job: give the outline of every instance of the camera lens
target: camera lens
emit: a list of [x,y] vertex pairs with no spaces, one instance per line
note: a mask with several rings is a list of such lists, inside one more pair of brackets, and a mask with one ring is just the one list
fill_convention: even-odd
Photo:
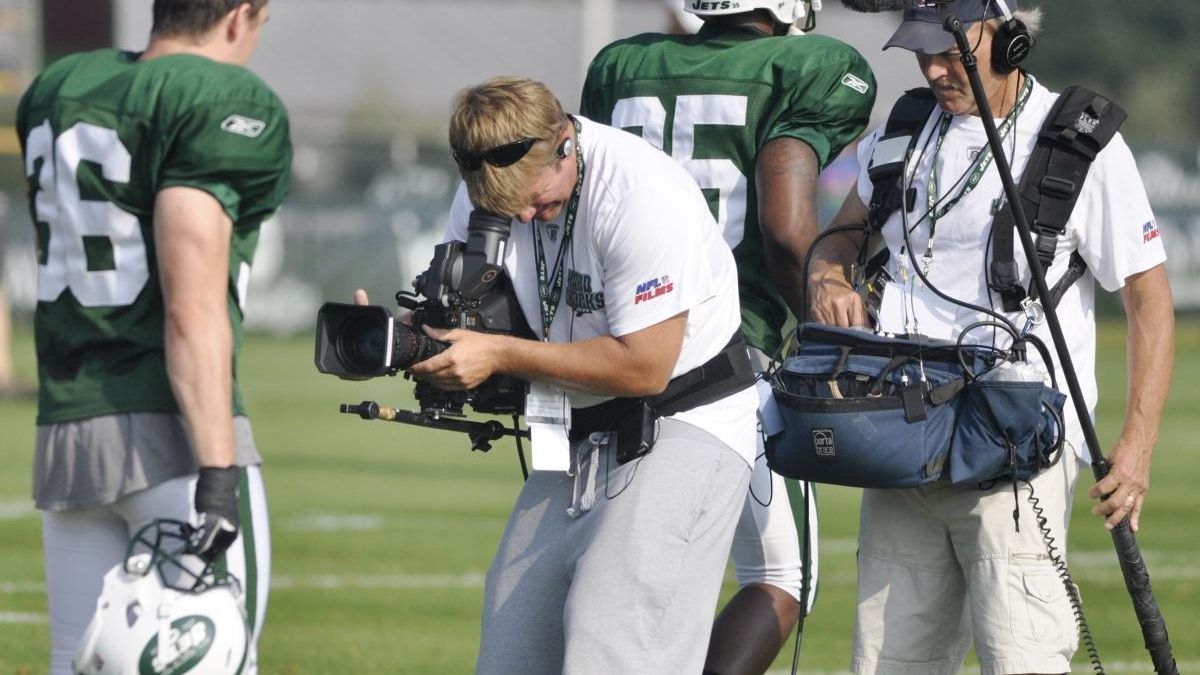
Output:
[[336,350],[341,361],[348,370],[355,373],[368,374],[379,372],[387,366],[387,325],[379,321],[379,317],[374,314],[352,314],[344,321],[336,338]]
[[413,364],[427,359],[445,350],[448,346],[429,337],[418,328],[414,328],[397,322],[395,338],[395,355],[394,360],[398,368],[407,368]]

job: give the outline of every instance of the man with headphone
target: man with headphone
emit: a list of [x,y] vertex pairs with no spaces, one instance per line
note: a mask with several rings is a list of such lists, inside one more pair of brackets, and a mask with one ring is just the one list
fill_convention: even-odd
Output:
[[[850,282],[864,222],[875,223],[890,256],[884,269],[890,277],[875,313],[877,330],[1009,346],[995,331],[965,330],[996,311],[1050,343],[1047,327],[1034,312],[1011,306],[997,286],[995,234],[1012,225],[977,104],[953,36],[942,29],[944,10],[962,19],[1004,149],[1017,181],[1027,172],[1036,177],[1038,135],[1046,119],[1057,120],[1059,98],[1019,67],[1042,18],[1037,10],[1021,11],[1005,0],[955,0],[942,6],[910,8],[886,46],[912,50],[937,103],[918,117],[907,154],[898,153],[882,125],[859,146],[860,176],[832,224],[847,231],[819,245],[809,276],[812,316],[823,322],[843,326],[868,325],[867,309]],[[1028,481],[957,487],[942,482],[914,489],[864,490],[859,537],[857,606],[852,667],[858,673],[957,673],[973,640],[983,673],[1065,673],[1077,646],[1077,630],[1066,579],[1056,569],[1066,538],[1079,462],[1088,456],[1078,421],[1068,414],[1064,458]],[[1092,160],[1061,232],[1044,234],[1050,260],[1045,278],[1054,287],[1078,258],[1087,269],[1057,297],[1057,308],[1088,407],[1096,405],[1094,282],[1121,295],[1128,319],[1129,395],[1123,430],[1108,455],[1113,470],[1088,493],[1102,499],[1093,510],[1110,530],[1127,515],[1136,532],[1149,480],[1149,464],[1170,380],[1174,324],[1163,245],[1130,149],[1116,133]],[[880,209],[870,168],[903,156],[898,205]],[[1090,135],[1103,120],[1090,116],[1090,108],[1073,119],[1071,135]],[[1018,247],[1014,277],[1028,288],[1030,276]],[[1051,169],[1039,182],[1059,180]]]

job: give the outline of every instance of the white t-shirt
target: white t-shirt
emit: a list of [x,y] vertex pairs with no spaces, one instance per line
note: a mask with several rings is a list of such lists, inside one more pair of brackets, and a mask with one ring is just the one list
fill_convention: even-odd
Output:
[[[1065,271],[1072,252],[1078,250],[1089,271],[1062,295],[1057,311],[1086,402],[1093,415],[1096,402],[1094,292],[1093,278],[1109,291],[1119,290],[1130,276],[1164,263],[1165,251],[1133,155],[1119,133],[1096,157],[1063,235],[1059,236],[1047,283],[1052,288]],[[998,295],[987,291],[985,274],[992,258],[990,244],[993,205],[1004,193],[994,160],[977,186],[937,221],[927,268],[925,255],[930,235],[926,194],[942,112],[936,107],[917,142],[909,170],[917,198],[908,219],[912,252],[934,287],[951,297],[1003,312]],[[902,267],[912,270],[913,262],[903,242],[902,212],[896,212],[885,224],[883,234],[891,254],[888,270],[894,280],[886,288],[880,329],[895,333],[914,332],[937,338],[955,339],[961,329],[987,316],[936,297],[911,271],[904,275]],[[936,159],[939,200],[958,194],[977,153],[988,144],[980,117],[954,116]],[[1033,149],[1041,126],[1058,96],[1035,81],[1028,100],[1003,144],[1017,183]],[[865,170],[876,141],[884,134],[882,125],[860,144],[858,192],[864,204],[868,204],[874,189]],[[1072,402],[1067,401],[1068,439],[1083,459],[1088,457]],[[1030,278],[1023,247],[1014,232],[1014,256],[1023,286],[1028,289]],[[967,340],[1007,346],[1010,341],[1006,334],[976,329]],[[1055,354],[1049,328],[1044,322],[1033,331]],[[1023,313],[1008,313],[1019,331],[1025,325]],[[1059,390],[1069,392],[1055,355]],[[1030,359],[1041,360],[1031,347]]]
[[[681,353],[671,376],[676,377],[706,362],[726,345],[741,324],[735,263],[703,195],[691,177],[670,158],[635,135],[576,116],[582,127],[578,140],[585,166],[584,181],[570,246],[563,259],[562,297],[550,329],[550,342],[577,342],[600,336],[623,336],[660,323],[682,312],[689,311]],[[526,320],[538,335],[542,325],[533,237],[541,236],[548,270],[552,269],[563,240],[565,206],[553,222],[524,224],[514,219],[504,261]],[[752,386],[730,397],[671,416],[707,431],[731,447],[753,466],[755,447],[757,396]],[[461,184],[452,206],[445,239],[465,241],[471,205],[465,186]],[[571,407],[589,407],[611,398],[568,390]]]

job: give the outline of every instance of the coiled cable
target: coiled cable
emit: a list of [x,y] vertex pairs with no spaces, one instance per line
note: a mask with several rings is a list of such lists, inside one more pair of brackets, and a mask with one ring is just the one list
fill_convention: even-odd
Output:
[[1042,534],[1046,546],[1047,554],[1055,570],[1064,584],[1072,610],[1080,639],[1088,653],[1093,671],[1098,675],[1105,675],[1105,671],[1084,613],[1078,590],[1070,574],[1066,561],[1059,552],[1047,518],[1030,481],[1024,481],[1029,488],[1029,501],[1037,525]]

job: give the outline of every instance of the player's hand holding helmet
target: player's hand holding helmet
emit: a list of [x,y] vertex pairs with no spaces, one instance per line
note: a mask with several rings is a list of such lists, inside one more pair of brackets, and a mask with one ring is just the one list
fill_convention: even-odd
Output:
[[201,467],[195,491],[194,503],[198,518],[197,525],[191,533],[191,550],[209,562],[216,561],[237,538],[239,525],[237,489],[240,476],[240,469],[235,466],[225,468]]
[[156,520],[133,536],[125,561],[107,572],[95,613],[75,656],[74,672],[82,675],[236,675],[242,672],[249,636],[239,581],[230,574],[218,570],[190,550],[191,526],[178,520]]

